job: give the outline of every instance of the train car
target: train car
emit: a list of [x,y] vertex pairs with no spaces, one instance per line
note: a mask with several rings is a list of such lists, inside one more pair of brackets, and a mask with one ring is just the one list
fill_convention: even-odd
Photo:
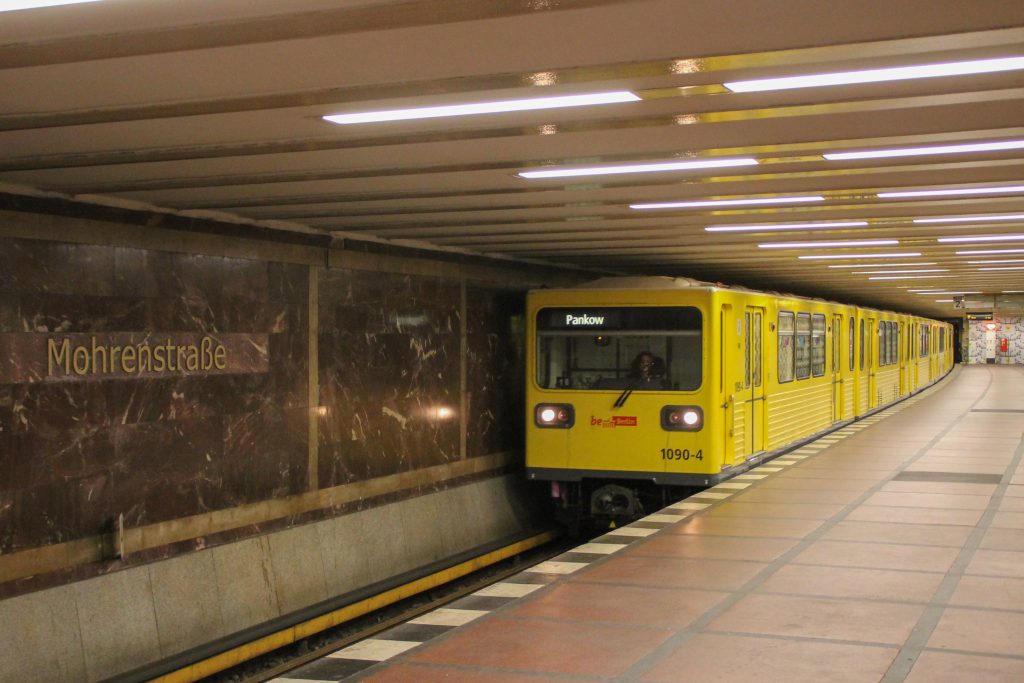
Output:
[[679,278],[606,278],[575,288],[532,291],[527,302],[527,409],[526,470],[529,479],[550,482],[551,492],[568,523],[589,517],[617,520],[633,518],[664,502],[673,487],[708,487],[826,432],[852,422],[926,387],[952,368],[951,329],[948,324],[907,315],[794,296],[753,291]]

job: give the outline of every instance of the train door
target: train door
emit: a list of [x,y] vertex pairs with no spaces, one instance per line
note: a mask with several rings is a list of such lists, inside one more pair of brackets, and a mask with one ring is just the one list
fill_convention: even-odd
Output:
[[744,330],[743,391],[738,395],[736,410],[743,410],[744,435],[741,450],[737,455],[737,462],[765,449],[765,400],[762,368],[763,354],[763,345],[764,309],[759,307],[747,307],[744,312],[743,323]]
[[833,315],[831,330],[832,334],[832,350],[831,361],[833,404],[832,422],[837,422],[843,419],[844,408],[843,404],[844,398],[842,371],[844,356],[842,352],[842,344],[845,338],[842,332],[843,315],[839,314]]
[[878,365],[877,348],[878,343],[877,334],[877,320],[874,318],[868,318],[866,324],[866,329],[864,337],[866,370],[867,376],[868,401],[867,406],[868,410],[875,408],[878,403],[876,380],[876,373]]

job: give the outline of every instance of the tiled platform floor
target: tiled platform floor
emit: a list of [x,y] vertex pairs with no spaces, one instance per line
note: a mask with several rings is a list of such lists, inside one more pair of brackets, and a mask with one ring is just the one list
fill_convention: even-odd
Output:
[[372,681],[482,681],[535,683],[546,681],[750,682],[1017,683],[1024,677],[1024,369],[969,365],[927,392],[705,492],[442,609],[291,673],[285,680],[341,680],[350,676]]

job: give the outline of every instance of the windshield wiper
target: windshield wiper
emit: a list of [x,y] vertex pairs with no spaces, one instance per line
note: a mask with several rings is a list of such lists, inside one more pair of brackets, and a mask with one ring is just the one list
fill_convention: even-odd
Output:
[[618,397],[612,407],[619,408],[623,407],[625,403],[633,392],[633,388],[627,388]]

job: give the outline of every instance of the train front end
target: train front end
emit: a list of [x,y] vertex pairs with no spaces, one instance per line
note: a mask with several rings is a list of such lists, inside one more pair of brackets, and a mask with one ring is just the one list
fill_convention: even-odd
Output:
[[568,516],[632,519],[660,504],[674,487],[705,487],[721,479],[724,426],[711,389],[710,375],[715,371],[708,352],[716,343],[710,323],[711,293],[706,289],[661,290],[631,291],[573,289],[532,291],[528,299],[526,468],[529,479],[550,482],[551,494]]

